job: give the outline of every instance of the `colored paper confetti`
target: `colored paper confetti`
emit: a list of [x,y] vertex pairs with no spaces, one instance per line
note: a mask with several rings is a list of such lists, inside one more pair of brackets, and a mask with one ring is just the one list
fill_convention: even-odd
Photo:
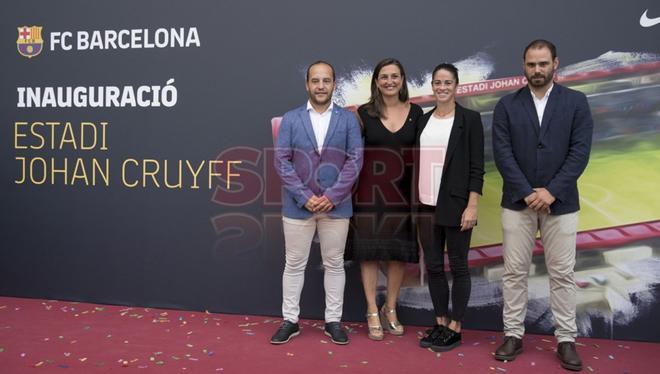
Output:
[[[243,316],[229,316],[224,319],[210,318],[208,313],[161,316],[161,310],[140,308],[127,310],[123,318],[117,307],[100,308],[84,304],[75,312],[80,318],[76,320],[70,303],[52,304],[36,304],[39,313],[64,316],[74,324],[69,330],[53,330],[45,329],[35,332],[30,338],[35,345],[29,347],[30,352],[22,352],[7,341],[1,341],[0,353],[1,361],[9,357],[24,367],[70,369],[64,373],[92,365],[136,368],[143,369],[169,366],[174,372],[194,372],[203,366],[216,372],[225,372],[224,368],[214,366],[234,357],[227,357],[224,342],[256,335],[264,336],[281,323],[281,319],[265,319],[255,316],[253,322]],[[637,366],[622,367],[632,354],[627,345],[601,340],[600,346],[592,340],[575,345],[584,347],[585,373],[602,372],[604,366],[610,366],[620,373],[637,372]],[[466,357],[493,351],[496,347],[480,347],[483,342],[501,344],[498,336],[475,335],[474,339],[453,352],[437,365],[449,366],[448,372],[470,367],[466,361],[460,362]],[[285,351],[286,357],[295,357],[290,363],[309,360],[308,354],[323,356],[323,348],[335,348],[322,334],[324,326],[320,321],[301,321],[300,325],[316,327],[321,333],[312,331],[311,339],[326,345],[319,350]],[[332,367],[353,368],[380,363],[382,357],[363,352],[363,357],[348,359],[340,352],[335,360],[333,350],[325,350]],[[548,355],[552,360],[555,344],[550,344],[551,338],[529,336],[525,338],[527,344],[541,352],[539,357]],[[402,338],[388,335],[381,344],[403,344],[405,349],[424,335],[422,330]],[[134,335],[146,328],[161,343],[165,341],[174,343],[159,347]],[[366,326],[358,323],[346,323],[346,332],[364,335],[356,338],[366,340]],[[500,368],[494,360],[481,366],[493,374],[508,374],[509,363]],[[93,317],[106,319],[112,317],[120,321],[119,325],[97,324]],[[0,318],[0,335],[6,331],[18,331],[19,325],[10,326]],[[62,349],[51,354],[52,361],[44,353],[31,349],[46,347]],[[117,347],[126,355],[131,354],[135,356],[118,359],[114,352]],[[524,361],[519,364],[531,366],[528,371],[534,371],[538,365],[533,361]],[[258,358],[258,351],[271,349],[265,342],[259,349],[252,352]],[[441,361],[442,353],[433,351],[436,360]],[[96,344],[98,349],[80,351]],[[10,305],[6,313],[13,313],[14,307]],[[23,362],[19,357],[31,357]],[[130,340],[134,346],[127,346],[120,343],[128,344]],[[472,368],[464,373],[480,370]],[[66,331],[67,335],[56,335]]]

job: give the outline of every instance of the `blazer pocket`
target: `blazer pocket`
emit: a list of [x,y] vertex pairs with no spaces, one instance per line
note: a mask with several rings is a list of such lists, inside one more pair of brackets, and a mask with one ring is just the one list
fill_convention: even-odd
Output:
[[450,188],[450,194],[453,196],[458,197],[463,199],[468,200],[468,193],[467,189],[455,187],[451,187],[453,188]]
[[[335,147],[345,147],[345,145],[347,141],[348,136],[347,135],[348,133],[346,129],[342,127],[337,127],[339,128],[334,129],[334,131],[331,138],[325,138],[328,142],[328,144],[332,144],[334,148]],[[327,132],[331,132],[330,128]]]
[[348,131],[346,127],[342,126],[337,128],[336,127],[334,134],[332,134],[336,137],[343,138],[347,136]]

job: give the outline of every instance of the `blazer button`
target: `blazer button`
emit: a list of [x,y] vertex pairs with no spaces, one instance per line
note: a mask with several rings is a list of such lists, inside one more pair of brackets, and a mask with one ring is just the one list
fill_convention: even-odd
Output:
[[539,149],[543,149],[545,147],[541,144],[538,144],[537,148]]

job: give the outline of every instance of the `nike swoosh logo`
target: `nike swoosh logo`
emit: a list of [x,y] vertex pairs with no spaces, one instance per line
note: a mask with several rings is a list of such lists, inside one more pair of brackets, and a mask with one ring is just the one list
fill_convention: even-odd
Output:
[[660,17],[652,18],[653,19],[647,17],[648,8],[642,15],[639,22],[641,27],[651,27],[660,24]]

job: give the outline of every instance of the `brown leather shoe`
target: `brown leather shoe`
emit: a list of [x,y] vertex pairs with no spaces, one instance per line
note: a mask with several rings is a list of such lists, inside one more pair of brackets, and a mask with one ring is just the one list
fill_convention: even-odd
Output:
[[557,349],[557,357],[559,358],[561,366],[566,369],[576,371],[580,371],[582,368],[582,362],[576,350],[575,343],[573,342],[563,342],[558,344]]
[[522,344],[522,340],[518,338],[511,336],[506,336],[503,344],[499,346],[494,355],[495,359],[502,361],[511,361],[515,359],[517,355],[521,353],[523,349]]

